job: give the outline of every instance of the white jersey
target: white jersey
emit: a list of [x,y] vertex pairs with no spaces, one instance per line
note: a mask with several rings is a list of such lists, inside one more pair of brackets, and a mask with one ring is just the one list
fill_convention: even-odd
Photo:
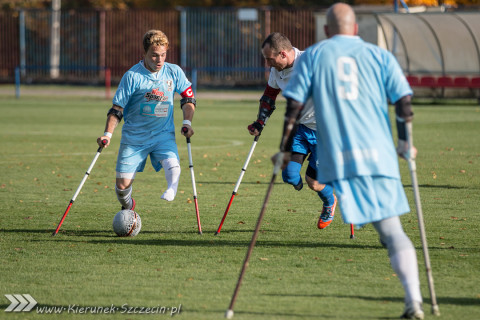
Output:
[[[271,70],[268,82],[269,86],[276,89],[280,89],[283,91],[286,87],[289,80],[292,74],[293,69],[298,57],[300,57],[304,52],[297,49],[298,48],[293,48],[295,52],[295,58],[293,66],[280,71],[272,67]],[[310,98],[305,104],[298,122],[313,130],[316,130],[316,123],[314,109],[313,100]]]

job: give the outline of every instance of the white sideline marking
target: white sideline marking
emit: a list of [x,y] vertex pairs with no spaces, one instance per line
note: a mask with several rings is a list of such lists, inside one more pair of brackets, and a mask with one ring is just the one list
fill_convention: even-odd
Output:
[[[2,159],[0,162],[2,164],[10,163],[13,161],[19,161],[19,159],[30,157],[52,157],[75,156],[80,156],[95,155],[95,152],[85,152],[63,153],[55,153],[41,152],[43,153],[29,154],[9,154],[3,155],[8,159]],[[242,141],[236,140],[229,140],[229,143],[219,145],[201,146],[196,146],[195,143],[192,143],[192,149],[198,150],[215,149],[242,145],[246,144]],[[107,155],[117,154],[117,150],[113,151],[103,151],[102,154]],[[185,142],[181,142],[176,145],[181,149],[183,144],[187,144]],[[14,157],[19,157],[16,159],[11,159]]]

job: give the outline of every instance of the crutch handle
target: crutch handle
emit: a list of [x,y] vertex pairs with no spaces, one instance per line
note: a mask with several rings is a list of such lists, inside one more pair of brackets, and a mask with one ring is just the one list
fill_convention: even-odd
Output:
[[[184,134],[188,132],[188,128],[186,127],[182,127],[182,129],[181,129]],[[188,136],[186,139],[187,144],[188,143],[190,143],[190,139]]]
[[99,146],[99,149],[98,147],[97,152],[101,152],[108,142],[108,140],[106,139],[104,139],[101,141],[102,145],[103,146]]

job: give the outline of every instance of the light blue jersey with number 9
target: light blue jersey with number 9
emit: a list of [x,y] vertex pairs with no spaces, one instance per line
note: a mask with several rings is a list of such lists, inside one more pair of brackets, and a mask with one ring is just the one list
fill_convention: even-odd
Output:
[[317,126],[317,155],[323,157],[317,169],[318,181],[327,182],[359,176],[382,176],[400,178],[398,160],[392,138],[388,110],[388,101],[394,103],[402,97],[413,93],[395,57],[389,52],[374,45],[365,42],[357,36],[337,35],[329,39],[316,44],[308,48],[295,64],[293,74],[283,93],[284,97],[305,103],[309,97],[313,97]]

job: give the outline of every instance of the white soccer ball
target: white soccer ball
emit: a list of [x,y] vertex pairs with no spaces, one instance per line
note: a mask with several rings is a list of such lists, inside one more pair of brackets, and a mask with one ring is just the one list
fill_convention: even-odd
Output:
[[133,237],[137,235],[141,229],[141,219],[138,213],[132,210],[126,209],[117,212],[113,220],[113,229],[116,234],[121,237]]

